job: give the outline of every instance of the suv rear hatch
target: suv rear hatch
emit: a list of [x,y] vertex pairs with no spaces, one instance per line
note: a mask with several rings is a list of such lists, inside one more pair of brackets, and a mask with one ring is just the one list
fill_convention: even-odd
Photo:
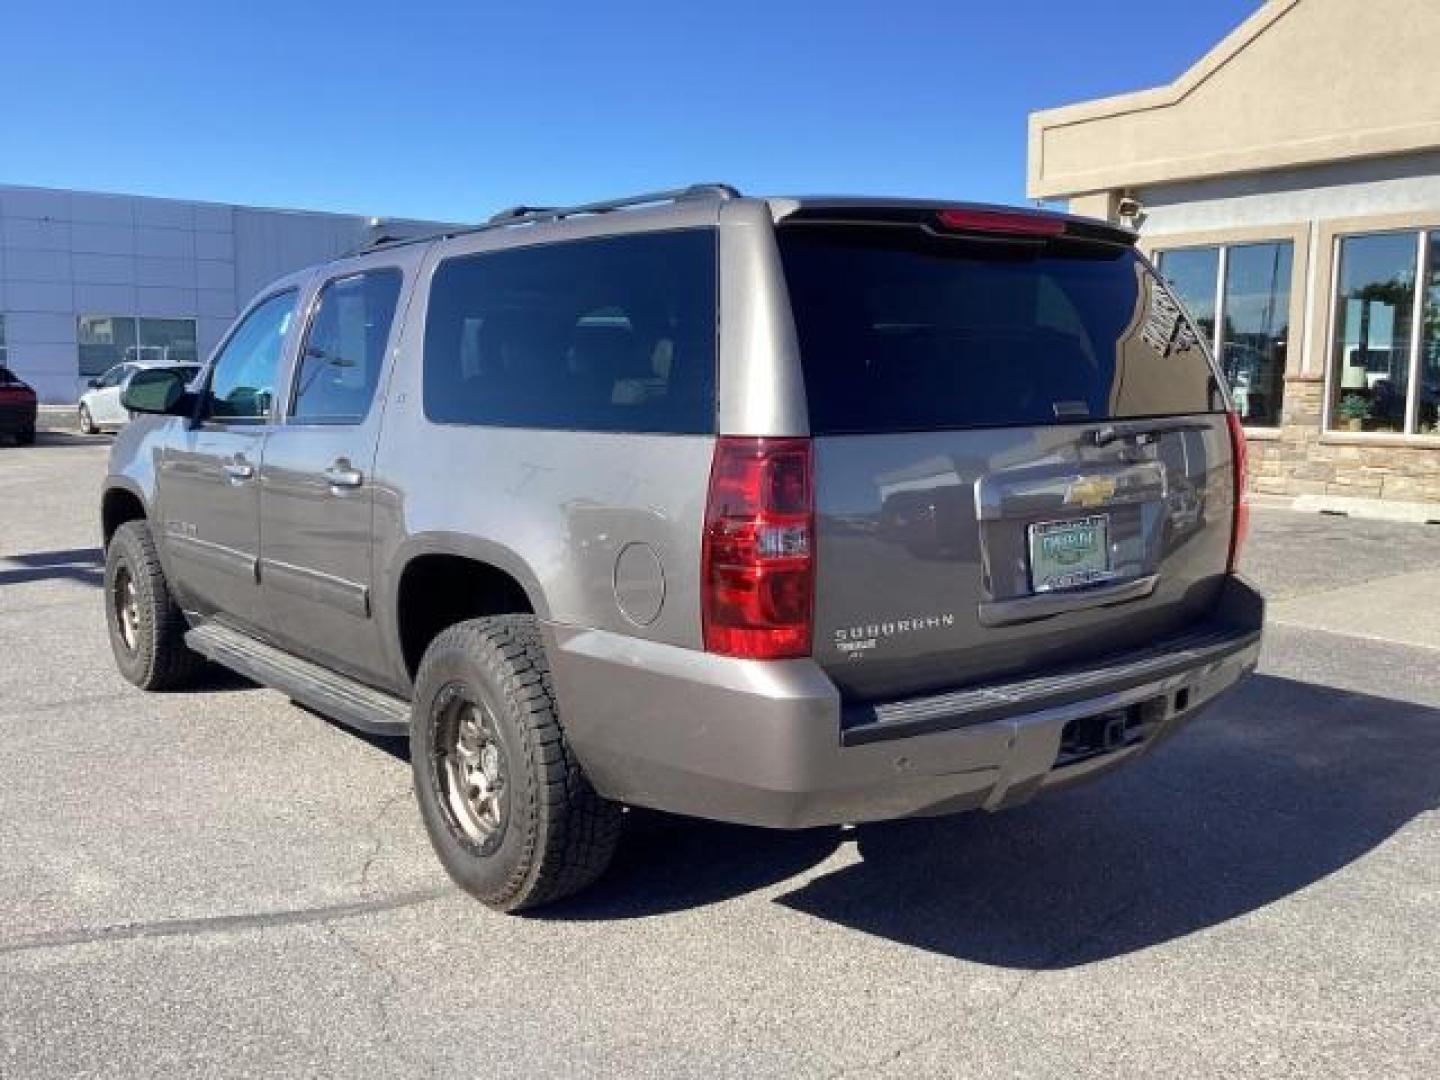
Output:
[[990,210],[800,206],[777,223],[777,235],[801,350],[813,445],[817,552],[813,652],[849,702],[873,702],[1078,666],[1190,634],[1205,625],[1229,570],[1236,489],[1230,425],[1213,363],[1181,308],[1120,230],[1057,216]]

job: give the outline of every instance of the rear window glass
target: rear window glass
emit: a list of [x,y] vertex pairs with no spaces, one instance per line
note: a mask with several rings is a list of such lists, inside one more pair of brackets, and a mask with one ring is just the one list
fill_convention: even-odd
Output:
[[448,259],[435,271],[426,319],[424,365],[424,408],[432,421],[496,426],[632,432],[707,433],[715,427],[716,309],[716,245],[714,229],[641,234],[540,245]]
[[812,433],[827,434],[1046,424],[1219,411],[1224,405],[1208,359],[1180,308],[1131,249],[1099,244],[986,242],[932,235],[917,227],[806,226],[779,230],[780,246],[803,359]]

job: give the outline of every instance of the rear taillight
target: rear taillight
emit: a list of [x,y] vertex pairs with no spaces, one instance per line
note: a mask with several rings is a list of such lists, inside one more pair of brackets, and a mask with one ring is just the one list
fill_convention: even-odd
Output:
[[0,401],[9,404],[30,402],[34,397],[33,391],[24,386],[0,385]]
[[1226,414],[1232,451],[1233,477],[1235,492],[1234,515],[1228,565],[1228,573],[1236,572],[1243,545],[1248,535],[1250,511],[1248,489],[1248,446],[1243,426],[1236,412],[1231,411]]
[[1024,236],[1061,236],[1066,230],[1066,223],[1063,219],[1019,212],[972,209],[966,210],[941,210],[937,215],[940,226],[948,230],[966,232],[1001,233]]
[[706,509],[702,554],[702,619],[705,648],[712,653],[755,659],[781,659],[810,655],[814,566],[812,447],[808,439],[722,437],[716,443]]

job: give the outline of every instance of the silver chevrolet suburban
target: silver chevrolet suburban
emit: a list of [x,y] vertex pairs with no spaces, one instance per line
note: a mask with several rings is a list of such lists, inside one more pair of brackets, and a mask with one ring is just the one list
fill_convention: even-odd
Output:
[[420,813],[447,872],[484,903],[507,912],[556,900],[596,879],[612,857],[626,804],[779,828],[1004,808],[1148,753],[1256,665],[1263,603],[1234,571],[1247,523],[1244,438],[1205,342],[1124,229],[1072,216],[956,203],[854,198],[749,198],[724,185],[699,186],[580,207],[508,210],[482,226],[374,246],[275,282],[249,306],[191,384],[167,368],[137,373],[124,406],[141,417],[117,438],[102,498],[107,623],[120,671],[146,690],[179,687],[213,660],[360,730],[408,736]]

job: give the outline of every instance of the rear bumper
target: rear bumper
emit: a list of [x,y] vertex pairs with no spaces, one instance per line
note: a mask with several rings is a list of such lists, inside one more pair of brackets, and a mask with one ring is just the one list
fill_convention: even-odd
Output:
[[0,434],[11,435],[27,432],[35,428],[37,419],[37,405],[32,402],[19,404],[5,403],[0,405]]
[[[733,660],[604,632],[551,626],[551,661],[568,735],[589,776],[601,794],[628,803],[732,822],[775,827],[801,827],[1014,806],[1037,793],[1095,777],[1151,750],[1184,726],[1257,664],[1263,607],[1259,597],[1236,579],[1230,585],[1225,621],[1203,638],[1189,637],[1170,654],[1160,650],[1065,675],[869,708],[869,723],[855,723],[826,674],[812,661],[756,662]],[[1103,747],[1088,738],[1098,728],[1104,730]]]

